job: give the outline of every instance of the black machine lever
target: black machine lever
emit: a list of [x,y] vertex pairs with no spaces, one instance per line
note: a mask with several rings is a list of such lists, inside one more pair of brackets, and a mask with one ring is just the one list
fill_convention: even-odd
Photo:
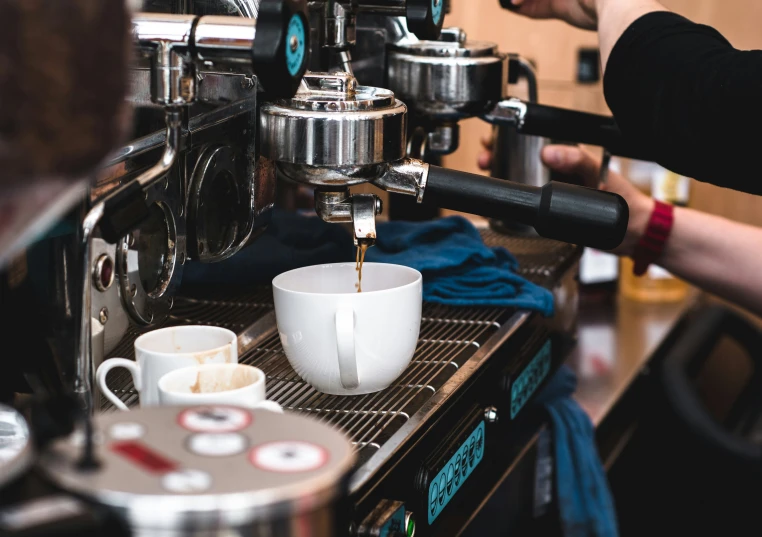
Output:
[[425,200],[440,207],[503,220],[511,220],[532,226],[543,237],[604,250],[610,250],[620,245],[624,238],[629,220],[629,208],[624,199],[615,194],[558,182],[552,182],[542,187],[536,187],[433,166],[429,166],[425,189]]
[[655,161],[654,156],[625,139],[613,117],[577,111],[522,101],[518,99],[509,99],[499,103],[483,117],[486,121],[493,124],[502,124],[512,126],[521,134],[539,136],[565,142],[584,144],[605,147],[612,155],[644,161]]

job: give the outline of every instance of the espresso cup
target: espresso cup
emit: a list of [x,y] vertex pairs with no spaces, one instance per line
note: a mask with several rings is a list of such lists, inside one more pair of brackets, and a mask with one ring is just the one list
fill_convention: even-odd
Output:
[[421,321],[422,299],[422,275],[417,271],[408,267],[386,264],[364,263],[362,277],[362,293],[357,292],[358,275],[354,263],[305,267],[281,274],[273,280],[274,303],[280,339],[290,364],[300,377],[320,392],[336,395],[356,395],[372,393],[386,388],[404,372],[415,352]]
[[160,404],[164,406],[227,405],[264,409],[282,413],[282,408],[277,403],[266,400],[266,376],[262,371],[252,366],[240,364],[209,364],[188,367],[169,372],[160,379],[158,384]]
[[96,374],[96,381],[103,395],[119,409],[128,410],[127,406],[109,389],[106,383],[106,376],[111,369],[119,367],[127,369],[131,374],[134,386],[139,394],[140,406],[154,406],[159,404],[158,382],[160,378],[171,371],[193,365],[230,363],[235,365],[238,360],[238,345],[236,333],[223,328],[206,326],[180,326],[159,329],[142,335],[134,341],[135,361],[122,358],[112,358],[104,361],[98,368]]

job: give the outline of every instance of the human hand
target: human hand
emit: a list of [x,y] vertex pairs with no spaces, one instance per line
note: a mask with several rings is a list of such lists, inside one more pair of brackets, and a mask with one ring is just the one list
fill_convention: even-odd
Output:
[[[636,247],[647,228],[654,206],[654,200],[639,190],[629,181],[619,173],[609,170],[606,183],[598,185],[600,189],[618,194],[624,198],[630,209],[628,228],[625,238],[621,245],[611,252],[621,256],[632,256]],[[599,184],[601,160],[594,157],[589,153],[577,147],[572,146],[552,145],[542,149],[542,160],[550,169],[560,173],[577,176],[582,184],[589,185]]]
[[598,25],[598,18],[596,10],[596,0],[511,0],[514,7],[515,12],[534,19],[560,19],[576,27],[588,30],[596,30]]

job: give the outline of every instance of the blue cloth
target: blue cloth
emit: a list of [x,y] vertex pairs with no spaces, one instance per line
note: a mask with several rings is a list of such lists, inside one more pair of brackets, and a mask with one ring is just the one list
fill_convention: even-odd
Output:
[[425,301],[456,306],[484,306],[507,307],[538,311],[547,316],[553,314],[553,297],[549,291],[528,281],[516,273],[519,262],[504,248],[490,248],[485,245],[478,230],[467,220],[461,217],[450,217],[426,222],[407,222],[397,221],[381,223],[377,226],[378,239],[375,246],[367,251],[366,261],[404,265],[419,270],[423,276],[423,297]]
[[342,226],[323,222],[316,216],[306,216],[296,213],[277,210],[273,212],[270,225],[263,235],[252,244],[234,256],[222,262],[208,264],[195,262],[185,265],[183,276],[183,285],[206,284],[231,285],[249,285],[270,284],[275,276],[287,271],[305,266],[332,263],[354,261],[354,248],[351,236]]
[[618,533],[615,508],[604,469],[597,451],[593,426],[587,414],[572,398],[577,385],[576,374],[564,364],[537,397],[535,403],[544,406],[550,415],[554,446],[557,492],[557,496],[564,537],[616,537]]

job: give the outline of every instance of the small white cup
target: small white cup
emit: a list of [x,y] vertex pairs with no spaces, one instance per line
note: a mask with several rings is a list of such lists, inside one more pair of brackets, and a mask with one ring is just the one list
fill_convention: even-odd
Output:
[[139,392],[140,407],[159,405],[158,380],[170,371],[195,365],[228,363],[238,364],[238,345],[236,333],[223,328],[206,326],[181,326],[162,328],[142,335],[135,340],[135,361],[122,358],[112,358],[104,361],[98,368],[96,374],[96,381],[103,395],[119,409],[127,411],[127,407],[106,385],[107,372],[116,367],[122,367],[130,371],[135,389]]
[[280,339],[290,364],[301,377],[320,392],[337,395],[356,395],[372,393],[386,388],[404,372],[415,352],[421,322],[422,300],[422,275],[409,267],[387,264],[365,263],[363,267],[362,294],[356,290],[357,275],[354,262],[301,268],[279,275],[273,280],[274,302]]
[[275,402],[266,400],[266,376],[262,371],[252,366],[239,364],[208,364],[188,367],[169,372],[160,379],[158,384],[160,404],[164,406],[228,405],[269,410],[282,413],[282,408]]

